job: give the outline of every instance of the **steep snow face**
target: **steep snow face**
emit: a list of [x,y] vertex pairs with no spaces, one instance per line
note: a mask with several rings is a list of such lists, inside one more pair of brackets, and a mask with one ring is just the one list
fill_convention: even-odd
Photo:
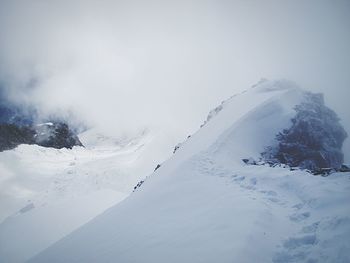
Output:
[[292,82],[285,80],[270,81],[262,80],[257,84],[240,94],[235,95],[221,104],[220,110],[214,115],[212,110],[209,114],[210,118],[197,133],[192,136],[178,151],[182,153],[173,157],[177,159],[185,160],[197,153],[212,147],[221,148],[216,151],[225,161],[229,158],[231,162],[241,163],[241,158],[251,157],[258,158],[265,147],[275,143],[275,135],[284,128],[290,126],[291,122],[291,118],[295,115],[294,106],[300,103],[303,98],[304,91],[299,88]]
[[75,147],[71,150],[63,149],[44,148],[36,145],[22,145],[13,150],[0,153],[0,262],[23,262],[82,225],[111,206],[119,202],[132,192],[133,188],[139,181],[152,172],[157,164],[171,155],[171,150],[177,139],[161,131],[145,130],[136,133],[131,136],[117,137],[107,136],[95,130],[90,130],[78,136],[86,147]]
[[304,93],[289,81],[262,81],[246,92],[231,98],[223,103],[219,110],[214,113],[201,129],[178,148],[175,154],[150,177],[131,196],[30,260],[30,262],[350,262],[350,207],[350,185],[349,174],[335,174],[329,177],[316,177],[302,171],[291,171],[287,169],[261,166],[246,166],[240,160],[246,156],[259,157],[264,148],[274,142],[275,134],[290,125],[290,120],[295,114],[293,109],[302,99]]

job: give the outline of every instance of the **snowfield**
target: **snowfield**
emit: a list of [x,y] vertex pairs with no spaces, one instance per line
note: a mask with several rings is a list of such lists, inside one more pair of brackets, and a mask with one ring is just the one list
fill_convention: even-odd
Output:
[[294,106],[302,101],[304,92],[291,82],[281,80],[277,81],[263,81],[247,91],[231,98],[210,114],[210,118],[200,130],[185,142],[181,146],[171,158],[167,161],[133,193],[120,203],[112,207],[72,233],[32,258],[29,262],[210,262],[350,262],[350,173],[333,174],[328,177],[315,176],[303,171],[291,171],[287,168],[263,166],[249,166],[242,163],[242,158],[258,158],[265,147],[273,144],[276,133],[290,125],[290,119],[295,115]]
[[171,155],[171,151],[177,140],[167,134],[159,131],[143,130],[131,136],[107,136],[93,129],[83,133],[79,136],[85,147],[75,147],[71,150],[63,149],[44,148],[36,145],[21,145],[13,150],[0,153],[0,262],[24,262],[36,254],[128,196],[139,181],[152,172],[157,164]]

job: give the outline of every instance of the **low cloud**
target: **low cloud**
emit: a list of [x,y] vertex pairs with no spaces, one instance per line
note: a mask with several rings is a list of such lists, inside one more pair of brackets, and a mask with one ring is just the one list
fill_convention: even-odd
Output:
[[[209,110],[228,97],[249,87],[261,78],[289,78],[312,91],[325,93],[327,104],[338,112],[346,129],[350,134],[350,120],[348,109],[350,74],[350,5],[348,1],[279,1],[275,0],[261,1],[56,1],[0,1],[0,81],[14,101],[24,104],[32,104],[38,107],[40,116],[56,115],[75,119],[93,126],[99,126],[107,130],[131,130],[150,125],[172,129],[180,134],[192,133],[199,126]],[[347,160],[350,160],[350,143],[346,143]]]

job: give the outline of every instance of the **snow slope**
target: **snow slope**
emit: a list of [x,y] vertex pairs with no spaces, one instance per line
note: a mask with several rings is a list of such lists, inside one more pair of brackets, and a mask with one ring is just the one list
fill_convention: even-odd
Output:
[[264,148],[274,142],[275,133],[289,126],[290,118],[295,114],[293,107],[303,99],[303,92],[291,82],[280,80],[278,81],[263,81],[247,91],[224,102],[218,109],[211,112],[211,116],[202,128],[182,145],[170,159],[166,162],[134,193],[122,202],[108,210],[33,258],[28,262],[350,262],[350,174],[334,174],[329,177],[317,177],[302,171],[291,171],[282,167],[245,166],[240,159],[250,157],[257,158]]
[[111,206],[121,201],[132,192],[133,188],[139,181],[152,172],[157,164],[171,155],[171,149],[177,140],[166,133],[144,130],[129,136],[107,136],[94,129],[84,133],[79,136],[85,147],[75,147],[71,150],[63,149],[44,148],[36,145],[22,145],[13,150],[0,153],[0,262],[23,262],[28,259],[104,211]]

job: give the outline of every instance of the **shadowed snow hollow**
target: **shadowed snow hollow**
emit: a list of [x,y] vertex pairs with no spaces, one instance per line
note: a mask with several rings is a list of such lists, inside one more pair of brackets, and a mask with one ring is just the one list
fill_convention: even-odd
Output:
[[302,102],[306,93],[287,80],[269,81],[264,80],[245,92],[231,98],[210,113],[210,117],[200,130],[181,144],[174,155],[166,162],[129,197],[119,204],[111,208],[82,227],[31,259],[30,262],[350,262],[350,207],[350,185],[349,174],[334,174],[329,177],[317,177],[302,171],[292,171],[280,167],[272,168],[268,166],[247,166],[241,160],[246,157],[259,158],[266,147],[275,143],[276,134],[291,125],[291,120],[295,115],[294,107]]

